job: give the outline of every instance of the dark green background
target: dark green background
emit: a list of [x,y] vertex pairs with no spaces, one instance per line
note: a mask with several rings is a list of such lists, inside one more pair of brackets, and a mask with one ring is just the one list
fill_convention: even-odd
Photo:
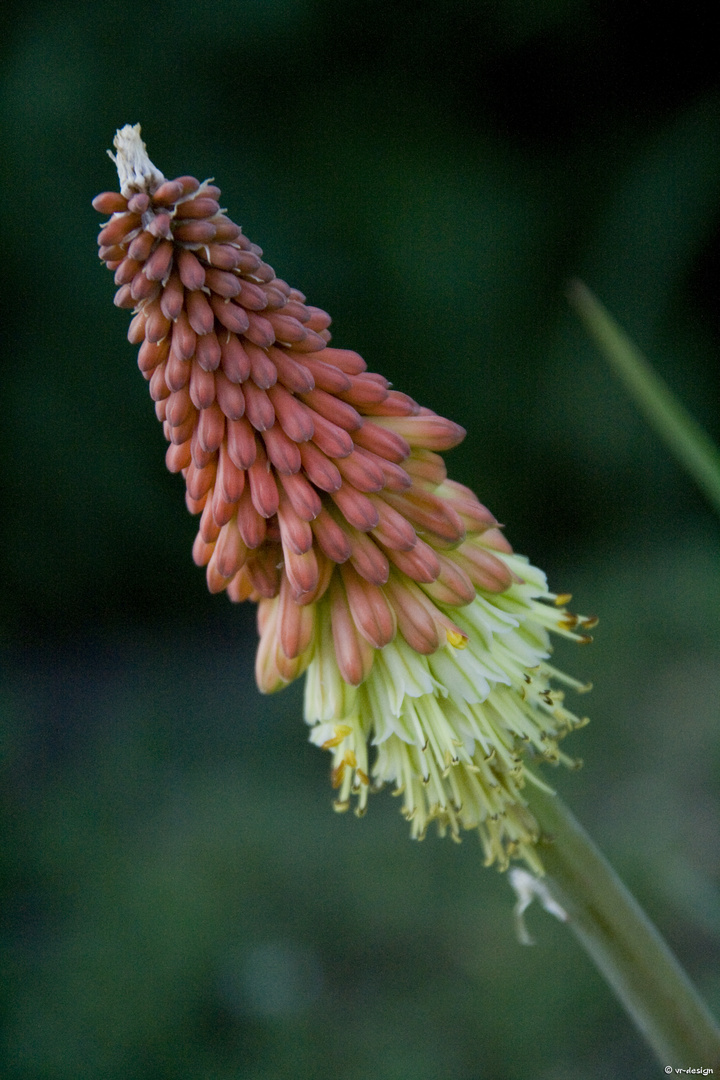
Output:
[[14,1080],[560,1080],[657,1077],[659,1068],[565,928],[532,910],[533,949],[516,944],[507,879],[481,867],[478,841],[412,844],[392,798],[377,795],[365,821],[332,814],[327,757],[306,744],[299,688],[262,700],[253,686],[254,612],[209,595],[189,553],[196,525],[184,509],[181,482],[164,471],[164,442],[96,248],[92,195],[116,184],[105,150],[119,125],[141,121],[152,159],[168,175],[215,176],[229,210],[281,275],[334,315],[335,344],[357,349],[397,386],[469,429],[450,466],[506,522],[511,540],[602,621],[592,649],[560,648],[559,663],[597,686],[584,702],[594,722],[566,745],[587,764],[579,775],[550,774],[660,925],[715,1009],[720,1011],[719,525],[583,337],[562,296],[567,278],[580,274],[604,299],[707,429],[719,439],[720,96],[715,33],[692,6],[581,0],[385,0],[219,0],[213,3],[6,3],[0,16],[2,72],[2,453],[3,503],[0,709],[2,717],[2,1076]]

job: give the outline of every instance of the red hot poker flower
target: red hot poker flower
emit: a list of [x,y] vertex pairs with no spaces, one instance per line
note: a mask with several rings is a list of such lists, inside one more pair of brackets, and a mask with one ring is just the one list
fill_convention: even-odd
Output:
[[[540,755],[557,760],[556,737],[578,722],[549,687],[547,628],[585,641],[579,619],[541,601],[565,602],[547,591],[543,576],[510,548],[495,519],[468,488],[449,479],[440,453],[460,443],[465,430],[395,390],[354,351],[330,347],[330,317],[276,275],[253,244],[219,207],[220,189],[187,175],[167,181],[148,158],[138,127],[125,126],[114,138],[121,191],[97,195],[94,208],[111,216],[99,234],[100,257],[115,274],[117,306],[135,311],[128,333],[168,440],[167,467],[185,478],[187,507],[202,517],[192,553],[213,592],[227,591],[232,601],[257,601],[260,639],[255,675],[261,691],[275,691],[311,667],[306,690],[306,720],[315,726],[311,738],[333,752],[340,810],[354,791],[363,811],[368,790],[367,741],[380,748],[372,774],[376,782],[394,781],[418,837],[433,817],[456,836],[460,827],[479,827],[490,861],[518,850],[531,862],[534,827],[518,792],[525,778],[515,744],[528,741]],[[484,714],[433,718],[415,708],[428,694],[436,703],[451,686],[463,709]],[[523,690],[497,749],[496,695],[518,682]],[[485,689],[468,691],[464,684],[471,678]]]

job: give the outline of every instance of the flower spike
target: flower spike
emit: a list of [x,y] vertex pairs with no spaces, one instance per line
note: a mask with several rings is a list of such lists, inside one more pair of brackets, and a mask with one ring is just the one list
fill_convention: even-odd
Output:
[[330,317],[275,275],[262,253],[220,209],[218,187],[186,175],[167,181],[148,157],[138,126],[125,126],[113,140],[121,191],[97,195],[95,209],[110,216],[99,235],[100,257],[116,277],[116,305],[134,312],[127,337],[140,347],[138,360],[167,439],[167,468],[184,476],[188,509],[201,517],[192,558],[206,569],[209,590],[257,603],[259,636],[256,675],[261,692],[276,691],[306,672],[305,715],[313,742],[331,753],[336,809],[365,813],[369,790],[392,783],[415,838],[423,838],[431,820],[457,840],[464,829],[478,829],[488,862],[504,868],[515,855],[542,872],[535,846],[539,831],[521,793],[526,781],[542,786],[527,761],[573,764],[558,748],[559,737],[584,722],[567,709],[551,680],[584,689],[549,665],[549,630],[583,643],[593,622],[565,611],[568,596],[549,593],[544,575],[513,551],[492,514],[467,487],[449,480],[441,454],[464,439],[465,430],[396,391],[355,352],[330,346]]

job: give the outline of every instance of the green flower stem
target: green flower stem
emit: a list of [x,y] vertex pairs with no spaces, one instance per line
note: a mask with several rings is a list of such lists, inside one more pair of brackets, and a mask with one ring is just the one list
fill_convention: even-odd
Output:
[[570,282],[568,297],[592,337],[633,397],[638,407],[699,486],[720,515],[720,451],[702,428],[687,411],[653,369],[651,365],[589,289],[581,281]]
[[568,915],[568,924],[664,1066],[720,1068],[720,1029],[662,937],[569,810],[557,796],[530,785],[525,790],[528,803],[544,834],[537,849],[547,872],[543,883]]

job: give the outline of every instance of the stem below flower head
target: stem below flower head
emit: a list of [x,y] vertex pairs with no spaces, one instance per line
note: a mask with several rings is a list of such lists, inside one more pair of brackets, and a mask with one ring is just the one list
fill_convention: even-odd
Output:
[[560,798],[532,784],[525,788],[528,804],[543,831],[539,849],[546,872],[545,885],[567,913],[569,925],[663,1065],[686,1065],[688,1061],[707,1068],[720,1068],[720,1028],[656,928]]

